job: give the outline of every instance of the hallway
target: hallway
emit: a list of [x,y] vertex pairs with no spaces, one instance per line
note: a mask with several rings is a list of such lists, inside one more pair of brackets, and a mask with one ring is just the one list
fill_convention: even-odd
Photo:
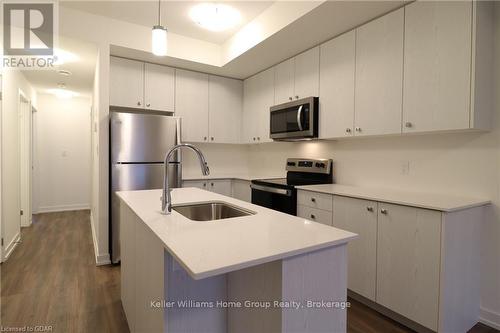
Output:
[[22,242],[2,266],[1,273],[1,322],[3,327],[52,326],[52,332],[96,332],[117,332],[121,333],[128,332],[126,321],[120,302],[120,266],[106,266],[96,267],[93,248],[89,217],[89,211],[80,211],[34,215],[32,227],[22,228]]

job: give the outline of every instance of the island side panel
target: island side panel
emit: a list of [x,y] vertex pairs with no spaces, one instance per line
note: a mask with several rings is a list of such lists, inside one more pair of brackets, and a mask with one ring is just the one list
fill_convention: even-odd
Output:
[[344,305],[347,300],[347,243],[337,246],[282,260],[282,297],[284,301],[297,301],[301,302],[302,307],[298,309],[288,308],[283,308],[282,315],[282,333],[299,332],[303,333],[346,332],[347,308],[324,307],[314,308],[306,306],[308,301],[322,301],[343,302]]
[[[175,260],[166,250],[164,257],[165,277],[165,299],[170,306],[166,306],[164,315],[165,329],[165,333],[192,332],[217,333],[227,333],[227,312],[226,308],[217,306],[218,300],[223,302],[227,300],[226,281],[226,276],[225,274],[198,280],[194,280]],[[200,307],[195,302],[208,302],[214,305],[210,308],[205,304]]]
[[228,307],[228,333],[255,332],[281,332],[281,309],[273,307],[265,309],[266,304],[272,304],[276,300],[280,301],[282,297],[282,261],[276,261],[252,267],[233,272],[227,274],[227,278],[228,302],[240,302],[242,308],[232,307]]
[[120,201],[120,212],[121,210],[120,227],[121,232],[120,235],[121,259],[120,271],[121,281],[121,300],[129,328],[131,333],[135,333],[135,250],[135,222],[133,218],[133,213],[127,205]]

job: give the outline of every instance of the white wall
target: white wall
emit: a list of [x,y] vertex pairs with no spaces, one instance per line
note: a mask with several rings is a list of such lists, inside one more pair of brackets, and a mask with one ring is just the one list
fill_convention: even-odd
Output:
[[25,78],[22,73],[16,70],[5,70],[3,73],[2,87],[3,95],[2,105],[1,140],[2,157],[1,162],[1,174],[2,207],[1,211],[2,227],[2,236],[4,239],[4,246],[2,255],[4,259],[8,256],[15,245],[14,243],[20,234],[20,168],[19,145],[19,115],[18,111],[19,95],[19,89],[31,100],[32,104],[36,106],[36,94],[34,90]]
[[91,181],[90,156],[90,142],[91,100],[87,97],[79,97],[68,99],[59,99],[49,94],[40,94],[38,98],[37,127],[37,145],[38,167],[37,178],[33,180],[37,185],[38,191],[37,195],[38,212],[42,212],[85,209],[90,208],[90,187]]

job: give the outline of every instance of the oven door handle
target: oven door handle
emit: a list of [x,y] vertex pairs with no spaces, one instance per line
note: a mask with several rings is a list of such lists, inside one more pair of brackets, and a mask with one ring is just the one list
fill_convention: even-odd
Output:
[[301,115],[302,115],[302,111],[303,105],[300,105],[298,110],[297,113],[297,123],[300,131],[303,131]]
[[251,189],[267,192],[275,194],[288,196],[292,196],[292,191],[290,190],[277,188],[266,186],[254,184],[252,184],[250,185]]

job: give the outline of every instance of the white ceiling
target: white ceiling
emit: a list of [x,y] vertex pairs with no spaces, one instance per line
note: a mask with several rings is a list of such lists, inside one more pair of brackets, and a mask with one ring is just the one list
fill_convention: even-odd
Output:
[[[28,81],[32,84],[34,88],[40,92],[44,92],[48,89],[57,88],[59,83],[64,83],[67,89],[83,95],[90,95],[92,91],[94,78],[97,54],[97,49],[95,45],[73,39],[65,38],[60,36],[58,48],[71,53],[77,57],[76,61],[72,62],[68,62],[57,67],[52,70],[38,70],[22,71]],[[60,69],[69,71],[73,74],[69,76],[64,76],[56,72]]]
[[[225,31],[219,32],[215,32],[204,29],[199,26],[189,18],[189,11],[198,1],[166,1],[161,1],[162,25],[166,26],[169,31],[182,35],[218,44],[222,44],[225,40],[229,38],[243,26],[267,9],[274,1],[218,1],[231,6],[240,11],[242,19],[240,23],[234,27]],[[150,27],[157,24],[157,19],[158,1],[145,0],[141,1],[87,1],[65,0],[60,2],[61,5],[74,9],[84,11],[92,14],[104,16],[140,25]]]

